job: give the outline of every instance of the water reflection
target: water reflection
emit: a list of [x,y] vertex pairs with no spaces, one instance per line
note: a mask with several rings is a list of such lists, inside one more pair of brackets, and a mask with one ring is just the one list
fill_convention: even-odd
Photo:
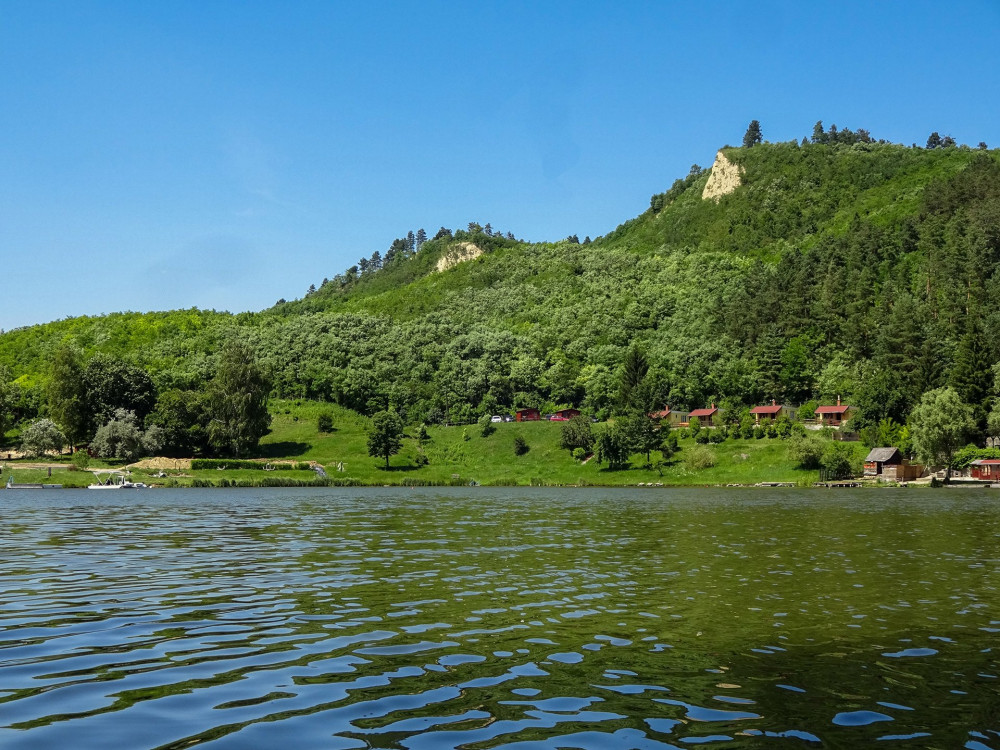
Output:
[[1000,670],[993,647],[999,629],[1000,527],[991,493],[939,492],[499,490],[464,491],[325,490],[165,491],[99,500],[77,493],[0,493],[6,523],[0,565],[0,746],[246,747],[440,748],[531,747],[659,748],[697,745],[857,747],[876,740],[914,747],[1000,747]]

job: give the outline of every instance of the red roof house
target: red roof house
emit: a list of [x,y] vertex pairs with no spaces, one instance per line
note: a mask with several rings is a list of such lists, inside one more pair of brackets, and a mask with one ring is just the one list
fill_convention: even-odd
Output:
[[816,407],[815,414],[822,426],[839,426],[844,422],[849,420],[856,410],[855,407],[841,404],[841,400],[838,395],[837,405],[823,405]]
[[714,417],[720,413],[720,412],[713,402],[710,408],[706,408],[696,409],[690,412],[689,419],[698,418],[700,423],[705,424],[712,424]]
[[1000,459],[977,459],[972,462],[970,466],[971,470],[970,474],[972,478],[984,480],[995,480],[1000,479]]
[[675,426],[683,424],[687,424],[690,415],[688,411],[679,410],[666,406],[663,410],[653,411],[648,414],[649,418],[655,420],[666,420],[671,426]]
[[774,421],[783,413],[790,419],[795,420],[796,411],[794,408],[783,405],[778,405],[773,398],[771,404],[753,407],[750,412],[754,417],[757,424],[763,421]]
[[541,421],[541,413],[539,409],[532,408],[523,409],[517,410],[515,414],[517,422],[530,421]]

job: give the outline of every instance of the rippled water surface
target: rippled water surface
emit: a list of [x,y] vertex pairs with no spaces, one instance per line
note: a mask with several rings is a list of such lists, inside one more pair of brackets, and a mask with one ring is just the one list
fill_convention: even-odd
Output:
[[17,748],[486,748],[855,747],[1000,748],[1000,491],[533,490],[476,488],[463,490],[159,490],[142,493],[0,491],[0,748]]

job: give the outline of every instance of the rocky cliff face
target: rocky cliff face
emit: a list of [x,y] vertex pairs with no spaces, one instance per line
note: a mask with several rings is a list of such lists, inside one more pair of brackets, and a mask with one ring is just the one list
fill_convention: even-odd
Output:
[[471,260],[483,254],[483,250],[474,244],[469,242],[461,242],[453,245],[438,259],[436,266],[436,271],[443,271],[465,261]]
[[743,168],[728,160],[722,151],[718,151],[716,156],[709,179],[705,186],[703,193],[703,199],[711,199],[718,201],[720,197],[736,190],[742,183]]

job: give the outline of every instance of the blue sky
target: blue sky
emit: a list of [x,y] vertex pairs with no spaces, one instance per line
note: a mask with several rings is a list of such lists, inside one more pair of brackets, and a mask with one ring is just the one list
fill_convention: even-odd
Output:
[[3,265],[0,329],[84,314],[193,307],[235,311],[264,309],[282,297],[291,299],[411,230],[484,223],[533,241],[601,235],[647,208],[650,194],[664,190],[694,164],[710,165],[719,146],[739,143],[750,119],[760,119],[766,140],[802,138],[818,119],[903,143],[923,143],[933,129],[967,143],[1000,146],[1000,2],[763,2],[489,3],[205,2],[60,2],[0,0],[0,261]]

